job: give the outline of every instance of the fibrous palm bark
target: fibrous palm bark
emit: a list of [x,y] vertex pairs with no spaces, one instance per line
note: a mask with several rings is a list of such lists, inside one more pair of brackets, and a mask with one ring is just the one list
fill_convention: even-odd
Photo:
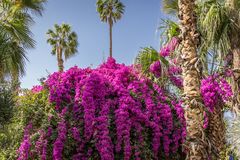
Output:
[[223,106],[221,103],[218,107],[217,105],[214,110],[209,116],[208,132],[207,133],[209,141],[211,144],[211,158],[214,159],[220,159],[221,155],[224,151],[226,142],[225,136],[226,132],[226,129],[223,114],[222,108],[223,110]]
[[229,38],[231,43],[231,51],[233,55],[233,65],[232,67],[234,72],[233,73],[233,81],[232,83],[234,96],[233,99],[233,109],[238,112],[239,112],[240,108],[240,38],[239,29],[240,31],[239,24],[240,24],[239,7],[240,5],[238,0],[226,0],[226,6],[228,9],[229,17],[230,15],[231,19],[237,27],[235,30],[235,28],[231,30],[229,34]]
[[57,56],[58,68],[59,72],[63,72],[64,68],[63,62],[64,63],[62,56],[63,56],[62,53],[62,49],[59,47],[57,50]]
[[233,71],[233,79],[232,83],[233,93],[234,94],[233,99],[233,109],[237,112],[239,113],[240,107],[240,46],[239,46],[240,44],[238,40],[240,38],[235,38],[235,41],[233,38],[232,42],[231,51],[233,55],[233,67],[232,65]]
[[109,40],[110,45],[109,48],[110,46],[109,50],[110,56],[112,59],[112,29],[113,25],[112,18],[109,18],[108,22],[109,20]]
[[187,126],[187,135],[186,140],[185,149],[187,153],[187,160],[201,160],[208,159],[207,145],[206,140],[205,132],[203,127],[204,119],[204,109],[201,98],[200,93],[200,78],[201,74],[197,52],[197,46],[199,42],[199,36],[197,32],[197,22],[195,12],[195,0],[179,0],[179,17],[181,24],[181,32],[182,44],[181,55],[183,63],[182,64],[184,92],[186,108],[185,109],[185,115]]

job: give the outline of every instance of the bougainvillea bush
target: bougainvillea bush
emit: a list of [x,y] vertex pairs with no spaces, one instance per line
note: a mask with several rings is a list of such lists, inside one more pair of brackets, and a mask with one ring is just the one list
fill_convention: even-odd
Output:
[[201,87],[200,89],[204,104],[208,111],[213,112],[214,108],[218,106],[223,105],[228,101],[230,101],[232,96],[233,96],[232,89],[229,83],[222,77],[218,74],[213,74],[215,75],[211,75],[201,80]]
[[[165,90],[145,77],[140,76],[134,67],[116,63],[114,59],[108,59],[108,61],[95,69],[82,69],[74,67],[64,72],[57,72],[52,74],[45,82],[43,90],[49,91],[49,100],[54,109],[53,114],[49,114],[47,123],[43,127],[35,128],[31,121],[25,128],[24,134],[21,145],[17,151],[19,160],[30,159],[40,159],[44,160],[49,159],[59,160],[64,159],[82,160],[95,159],[109,160],[118,159],[162,159],[179,159],[182,153],[181,146],[185,138],[185,125],[183,109],[178,101]],[[41,87],[35,87],[34,91],[42,92]]]

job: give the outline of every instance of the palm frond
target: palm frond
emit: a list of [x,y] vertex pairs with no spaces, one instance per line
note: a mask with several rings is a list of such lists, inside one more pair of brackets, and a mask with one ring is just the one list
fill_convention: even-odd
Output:
[[30,11],[32,13],[36,15],[40,15],[41,16],[44,9],[44,6],[47,1],[48,0],[13,0],[13,5],[14,3],[15,10],[25,10],[26,12]]
[[[212,64],[208,64],[209,61],[207,61],[210,52],[215,52],[216,57],[215,58],[219,60],[220,60],[229,53],[229,51],[231,46],[230,37],[229,39],[230,32],[235,24],[231,21],[231,17],[229,17],[227,9],[224,4],[223,2],[216,0],[205,0],[207,1],[202,1],[198,2],[198,5],[197,12],[199,16],[198,21],[199,31],[201,35],[201,44],[199,48],[199,53],[201,61],[204,63],[204,69],[206,73],[213,69],[208,69],[209,65],[213,67]],[[222,62],[218,63],[222,65]],[[214,70],[217,71],[218,69]]]
[[[51,54],[54,55],[59,54],[57,51],[59,48],[64,54],[65,60],[66,60],[73,56],[77,53],[78,42],[76,33],[71,31],[71,26],[68,24],[64,24],[64,23],[61,25],[55,24],[53,30],[49,29],[47,32],[48,40],[47,38],[47,43],[49,43],[52,47],[52,49]],[[56,55],[58,56],[60,55]]]
[[174,37],[178,37],[180,34],[180,28],[179,24],[178,24],[175,22],[171,20],[166,20],[162,19],[160,26],[159,25],[158,29],[160,32],[160,45],[162,46]]
[[118,20],[120,20],[124,12],[124,10],[125,6],[118,0],[98,0],[96,4],[97,6],[97,11],[99,14],[101,21],[109,23],[114,23]]
[[29,12],[34,12],[41,15],[43,9],[43,5],[47,0],[2,0],[0,6],[0,12],[1,10],[0,19],[0,78],[3,78],[8,75],[15,76],[20,76],[24,75],[25,71],[25,63],[28,59],[27,60],[25,49],[30,48],[35,48],[35,42],[32,37],[32,33],[29,27],[35,22]]
[[178,0],[163,0],[162,3],[163,7],[163,11],[168,14],[174,14],[178,13],[178,8],[179,10],[178,5]]
[[144,47],[146,48],[142,48],[139,53],[135,59],[135,65],[139,65],[141,68],[142,73],[147,75],[148,73],[149,75],[149,69],[151,64],[156,61],[160,59],[160,55],[159,54],[154,48],[150,47]]
[[8,75],[12,75],[17,73],[19,76],[24,75],[25,71],[25,61],[27,61],[25,50],[15,42],[10,39],[8,39],[5,35],[1,34],[0,35],[1,42],[0,49],[0,69],[1,77],[4,77]]

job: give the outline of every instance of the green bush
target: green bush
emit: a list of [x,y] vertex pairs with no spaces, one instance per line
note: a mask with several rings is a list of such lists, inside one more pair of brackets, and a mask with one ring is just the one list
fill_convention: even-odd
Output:
[[10,121],[13,115],[13,108],[15,104],[14,95],[14,88],[12,84],[8,83],[0,83],[0,128],[4,128]]
[[[9,160],[16,159],[17,155],[16,149],[17,150],[19,146],[23,136],[24,128],[26,126],[30,123],[32,124],[33,128],[37,129],[46,125],[48,121],[48,117],[51,113],[51,111],[54,115],[53,110],[53,109],[48,102],[48,95],[47,91],[44,90],[38,93],[32,93],[34,92],[28,90],[24,90],[18,96],[12,97],[14,96],[7,98],[10,99],[16,99],[16,101],[11,102],[11,106],[9,108],[9,112],[6,113],[10,114],[8,115],[13,114],[8,118],[8,122],[9,123],[4,123],[4,127],[0,128],[0,160]],[[5,117],[5,122],[6,122],[6,118]],[[5,108],[4,111],[6,110]]]

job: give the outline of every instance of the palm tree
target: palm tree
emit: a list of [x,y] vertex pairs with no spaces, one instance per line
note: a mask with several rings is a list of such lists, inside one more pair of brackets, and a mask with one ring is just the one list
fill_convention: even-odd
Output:
[[105,22],[109,24],[109,33],[110,43],[110,47],[109,52],[111,58],[112,56],[112,28],[114,23],[116,23],[116,21],[121,19],[122,15],[123,15],[125,6],[118,0],[98,0],[97,3],[97,10],[100,16],[101,21]]
[[0,4],[0,41],[3,43],[0,43],[0,78],[3,79],[7,75],[9,75],[18,79],[18,77],[24,74],[25,70],[24,66],[27,59],[25,49],[30,48],[34,48],[36,42],[32,38],[32,34],[29,28],[34,21],[29,12],[34,13],[41,15],[43,9],[43,5],[47,0],[17,0],[13,1],[7,0],[2,0]]
[[62,57],[64,53],[65,60],[66,60],[71,57],[77,53],[78,42],[77,39],[77,35],[75,32],[71,31],[71,26],[67,24],[63,24],[60,26],[56,24],[54,26],[54,30],[49,29],[47,33],[47,34],[49,37],[47,40],[48,43],[53,47],[52,50],[52,55],[56,55],[57,57],[59,71],[62,72],[64,69],[63,62],[64,62]]
[[[240,99],[239,89],[240,83],[240,74],[239,70],[240,66],[240,51],[239,42],[240,44],[239,33],[240,29],[239,26],[240,18],[239,14],[240,10],[240,5],[239,1],[233,0],[227,0],[223,1],[217,0],[209,0],[205,1],[198,1],[197,5],[198,25],[199,30],[201,34],[201,43],[199,49],[201,61],[205,63],[205,73],[209,74],[208,73],[209,69],[213,74],[212,69],[213,67],[217,68],[216,72],[223,67],[223,58],[226,57],[226,54],[233,54],[233,60],[231,68],[233,68],[234,72],[234,78],[233,82],[234,94],[233,108],[239,109]],[[223,118],[223,106],[216,106],[214,112],[209,115],[208,137],[212,147],[213,153],[215,153],[215,157],[219,157],[222,151],[224,150],[226,141],[225,138],[225,124]],[[175,13],[178,9],[175,2],[178,2],[175,0],[170,1],[166,1],[165,4],[167,10],[171,7],[171,13]],[[210,56],[211,61],[209,64],[208,60]],[[207,68],[211,65],[211,69]],[[217,65],[214,63],[218,63]],[[219,65],[219,67],[215,66]]]
[[200,85],[201,71],[199,63],[199,60],[197,52],[197,48],[199,44],[199,35],[197,31],[197,19],[195,11],[195,0],[179,0],[178,8],[179,12],[179,17],[181,25],[181,39],[182,39],[181,43],[182,47],[181,49],[182,65],[183,89],[186,108],[185,109],[185,115],[187,126],[187,135],[185,147],[187,152],[187,159],[192,160],[197,160],[208,159],[206,137],[204,133],[203,122],[204,124],[204,107],[202,103],[200,92]]
[[[232,68],[234,72],[232,82],[233,89],[234,95],[233,100],[232,109],[239,112],[240,106],[240,95],[239,91],[240,87],[240,46],[239,48],[240,40],[240,25],[240,18],[239,14],[240,10],[240,5],[239,1],[235,0],[227,0],[223,1],[217,0],[212,1],[207,1],[199,4],[199,27],[204,38],[203,48],[208,49],[214,49],[218,52],[217,57],[222,61],[223,57],[225,57],[230,54],[232,55],[232,63],[230,63],[230,66],[226,66],[224,67]],[[216,152],[219,155],[221,151],[224,147],[225,141],[225,125],[223,122],[219,123],[219,121],[224,121],[222,120],[223,114],[222,107],[217,107],[220,109],[212,114],[210,118],[210,124],[213,123],[212,128],[209,128],[209,134],[210,140],[213,146],[215,146]]]

